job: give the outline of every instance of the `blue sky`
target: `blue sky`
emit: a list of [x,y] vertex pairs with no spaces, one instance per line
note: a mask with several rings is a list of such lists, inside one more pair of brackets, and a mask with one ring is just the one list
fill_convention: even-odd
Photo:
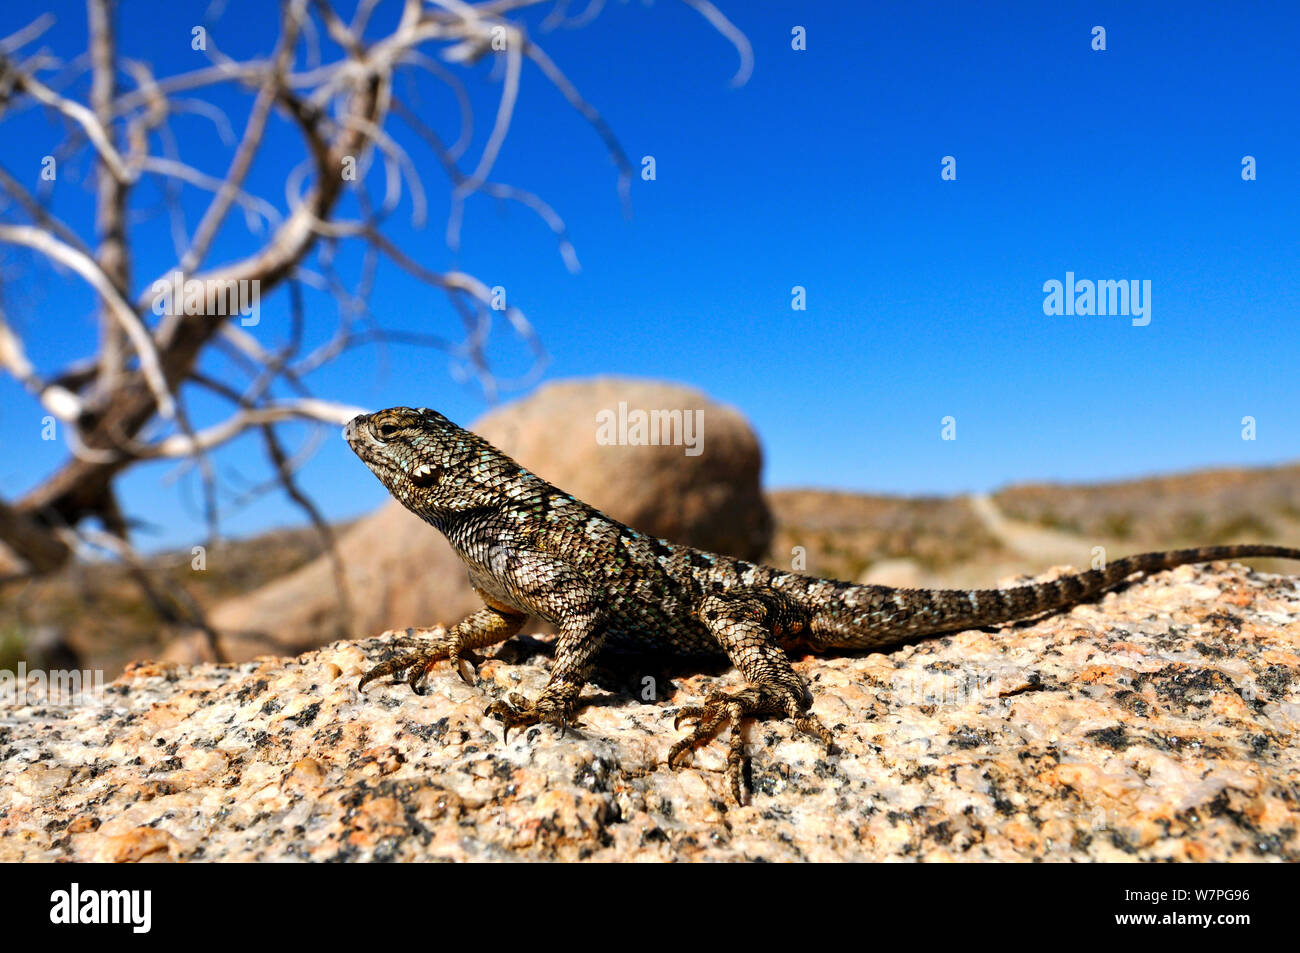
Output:
[[[430,154],[406,135],[430,193],[430,224],[413,230],[405,204],[388,233],[422,263],[462,268],[503,287],[536,327],[551,356],[545,379],[614,373],[687,382],[745,411],[765,444],[767,486],[815,486],[913,494],[966,492],[1027,480],[1089,481],[1215,465],[1254,465],[1299,458],[1300,67],[1300,7],[1279,4],[969,3],[718,3],[754,45],[755,71],[746,86],[730,88],[737,53],[685,3],[611,3],[582,30],[538,31],[546,6],[528,18],[531,33],[608,120],[634,162],[653,154],[658,179],[632,182],[633,217],[623,216],[613,168],[597,138],[535,70],[527,67],[516,120],[492,178],[538,192],[565,218],[583,268],[570,275],[547,228],[525,208],[472,198],[458,253],[443,245],[447,189]],[[426,403],[465,423],[486,409],[481,392],[453,380],[437,351],[357,352],[310,380],[318,395],[365,406]],[[44,371],[93,348],[92,297],[70,276],[34,269],[31,256],[0,248],[7,313]],[[167,75],[199,66],[188,40],[205,4],[125,2],[122,30],[124,49]],[[41,409],[8,377],[0,379],[0,439],[21,450],[0,461],[0,486],[11,499],[57,467],[65,448],[36,440]],[[127,509],[156,528],[141,543],[185,542],[203,531],[193,483],[163,483],[172,465],[137,468],[122,484]],[[1121,316],[1045,316],[1043,282],[1077,277],[1151,281],[1151,323],[1140,328]],[[329,517],[350,517],[380,504],[384,492],[332,434],[301,477]],[[383,268],[371,308],[390,327],[452,334],[457,324],[442,298],[391,268]],[[60,125],[31,109],[0,121],[0,165],[31,184]],[[271,45],[272,4],[232,0],[212,35],[231,54],[263,52]],[[283,123],[250,183],[282,207],[284,178],[302,152]],[[140,282],[171,263],[167,221],[158,217],[135,228]],[[275,495],[231,515],[224,529],[236,534],[301,520],[293,505]],[[52,207],[90,237],[88,193],[74,161],[54,189]],[[229,162],[207,123],[178,124],[186,157],[215,174]],[[486,62],[466,76],[479,114],[471,157],[483,146],[501,79]],[[44,42],[69,59],[84,43],[83,5],[50,3],[60,20]],[[449,140],[458,129],[452,98],[424,84],[420,113]],[[248,438],[222,451],[221,467],[260,479],[259,442]],[[284,338],[285,296],[265,300],[257,335],[269,345]],[[501,328],[490,351],[505,376],[525,368],[524,349]],[[313,339],[328,337],[335,317],[326,298],[310,298]],[[213,260],[231,259],[251,249],[241,229],[225,231]],[[30,21],[37,8],[11,4],[0,10],[0,36]],[[239,127],[249,99],[220,97]],[[957,418],[957,441],[940,440],[941,418]],[[807,288],[807,311],[791,310],[792,286]],[[940,180],[942,157],[956,157],[956,181]],[[1257,158],[1258,180],[1242,181],[1244,155]],[[215,421],[221,406],[196,400],[196,415]],[[1257,418],[1257,440],[1240,439],[1245,415]],[[1093,26],[1106,27],[1106,51],[1091,50]],[[793,26],[806,28],[807,50],[791,50]],[[192,230],[205,196],[189,195]]]

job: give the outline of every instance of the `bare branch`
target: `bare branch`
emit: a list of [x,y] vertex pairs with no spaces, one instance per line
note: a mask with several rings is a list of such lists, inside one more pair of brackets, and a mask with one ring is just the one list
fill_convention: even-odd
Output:
[[266,424],[295,419],[315,420],[340,425],[365,412],[363,408],[317,399],[301,399],[245,409],[231,416],[221,423],[200,431],[192,437],[184,435],[173,435],[140,450],[137,455],[139,459],[173,458],[189,456],[197,452],[210,450],[240,435],[248,429]]
[[[126,239],[126,214],[129,180],[112,168],[112,160],[100,149],[101,159],[97,172],[97,195],[96,226],[100,242],[95,261],[120,298],[129,294],[130,262]],[[111,0],[86,0],[92,76],[90,100],[97,126],[110,144],[113,138],[112,107],[117,87],[116,39]],[[101,341],[98,384],[101,392],[111,392],[122,373],[127,360],[127,332],[112,313],[113,307],[108,298],[101,295]]]
[[[229,187],[229,181],[209,176],[190,166],[176,160],[146,155],[139,163],[143,170],[156,173],[163,176],[181,179],[195,186],[215,193]],[[232,188],[233,201],[260,218],[269,225],[277,224],[283,220],[278,210],[269,201],[250,195],[240,188]]]
[[[291,60],[296,33],[291,25],[286,28],[274,56],[275,68],[267,73],[254,104],[240,144],[225,177],[225,187],[220,190],[204,214],[197,229],[189,251],[181,261],[180,268],[183,272],[193,271],[206,256],[211,243],[243,184],[262,139],[269,114],[279,92],[282,71]],[[292,14],[286,14],[286,19],[291,24],[293,20]]]
[[454,164],[469,146],[473,135],[473,112],[468,91],[458,77],[439,63],[415,51],[411,51],[403,57],[402,62],[411,64],[430,73],[449,87],[456,99],[460,117],[460,128],[457,140],[445,149]]
[[120,293],[100,267],[83,252],[57,239],[47,232],[31,226],[0,225],[0,240],[29,247],[72,269],[97,291],[107,304],[113,317],[117,320],[135,348],[143,372],[153,393],[159,413],[166,418],[174,417],[175,406],[152,339],[136,312]]
[[81,127],[114,176],[121,182],[129,182],[132,177],[121,156],[111,143],[107,131],[91,110],[81,104],[63,97],[30,74],[23,71],[4,56],[0,54],[0,79],[8,78],[16,92],[25,92],[38,102],[59,111]]
[[66,422],[76,422],[84,411],[83,402],[72,392],[57,382],[46,382],[39,376],[27,355],[21,339],[13,332],[0,309],[0,365],[8,371],[31,393],[37,396],[43,406],[55,417]]
[[619,170],[618,190],[625,208],[630,208],[630,184],[632,173],[631,164],[617,139],[601,115],[580,94],[576,88],[559,69],[541,48],[530,41],[525,48],[525,52],[538,66],[562,94],[574,109],[582,115],[599,135]]
[[753,68],[753,54],[752,47],[747,38],[713,3],[708,0],[684,0],[682,1],[699,12],[712,26],[734,45],[740,57],[740,65],[730,84],[734,88],[744,85],[752,74]]
[[91,255],[91,250],[71,228],[52,214],[33,197],[27,189],[4,168],[0,166],[0,186],[23,207],[32,220],[87,256]]
[[0,56],[7,56],[41,36],[55,24],[56,18],[53,13],[46,11],[25,27],[0,40]]
[[458,196],[475,190],[487,177],[499,154],[500,149],[508,132],[518,94],[522,63],[521,48],[526,44],[522,30],[512,29],[507,32],[506,72],[494,125],[477,166],[466,182],[457,189]]

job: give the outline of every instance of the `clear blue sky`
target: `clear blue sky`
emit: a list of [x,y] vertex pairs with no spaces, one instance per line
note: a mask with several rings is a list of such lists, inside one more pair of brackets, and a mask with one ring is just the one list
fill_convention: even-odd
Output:
[[[1208,466],[1262,464],[1300,457],[1300,66],[1300,5],[1286,3],[718,3],[754,44],[755,71],[745,87],[729,88],[737,53],[684,3],[654,3],[612,3],[587,27],[546,34],[530,31],[607,119],[634,161],[654,155],[658,181],[632,183],[633,218],[621,214],[612,167],[597,137],[529,67],[517,116],[493,178],[538,192],[566,219],[583,269],[569,274],[546,227],[524,208],[472,199],[458,255],[443,246],[447,193],[433,158],[408,136],[431,196],[430,225],[414,231],[405,205],[389,232],[412,254],[436,268],[461,267],[505,288],[537,328],[552,357],[547,379],[614,373],[684,381],[744,410],[765,444],[767,483],[906,493],[956,493],[1027,480],[1092,480]],[[362,405],[428,404],[465,423],[486,409],[481,393],[451,379],[438,352],[393,348],[386,366],[375,351],[359,352],[311,380],[319,395]],[[45,370],[92,349],[92,300],[72,276],[30,271],[30,257],[2,249],[7,309]],[[206,4],[125,2],[123,46],[165,75],[198,66],[188,36]],[[65,456],[64,446],[37,441],[41,411],[9,378],[2,379],[0,487],[8,498],[33,485]],[[1081,278],[1151,280],[1151,324],[1135,328],[1125,316],[1045,316],[1043,283],[1071,271]],[[127,508],[159,528],[140,542],[188,541],[202,532],[193,484],[162,484],[170,465],[136,469],[123,485]],[[329,516],[349,517],[380,504],[384,492],[333,434],[302,476]],[[390,327],[451,333],[457,325],[443,298],[386,267],[371,305]],[[29,183],[58,126],[43,112],[0,121],[0,164]],[[273,4],[232,0],[214,35],[222,48],[242,55],[270,47]],[[282,206],[284,176],[302,154],[284,126],[251,183]],[[293,506],[276,495],[232,516],[225,528],[235,534],[301,520]],[[203,120],[188,120],[181,151],[206,171],[221,172],[229,158]],[[140,282],[170,263],[166,218],[137,226]],[[81,2],[49,3],[61,21],[45,40],[67,58],[85,42]],[[87,194],[73,163],[54,191],[54,208],[87,232]],[[484,63],[469,78],[479,112],[473,157],[485,139],[499,79]],[[449,139],[456,137],[454,102],[426,85],[422,113]],[[221,467],[260,479],[259,442],[249,438],[220,454]],[[285,297],[265,301],[258,336],[272,346],[285,333]],[[523,367],[522,348],[501,329],[492,352],[506,375]],[[30,21],[37,6],[8,3],[0,13],[0,35]],[[316,297],[311,310],[316,340],[333,331],[332,305]],[[216,260],[247,252],[238,230],[228,231]],[[1257,157],[1258,181],[1241,180],[1242,156]],[[793,285],[807,287],[807,311],[791,311]],[[940,419],[956,417],[958,440],[940,440]],[[941,157],[956,157],[957,181],[941,181]],[[1244,415],[1257,418],[1258,440],[1240,439]],[[807,50],[791,50],[793,26],[807,28]],[[1107,50],[1091,50],[1093,26],[1107,28]],[[220,408],[197,401],[195,410],[210,421]],[[191,193],[193,228],[203,195]]]

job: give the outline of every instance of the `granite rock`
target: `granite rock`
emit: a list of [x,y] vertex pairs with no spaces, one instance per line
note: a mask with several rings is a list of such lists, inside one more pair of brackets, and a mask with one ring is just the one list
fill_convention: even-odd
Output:
[[585,694],[580,727],[561,740],[551,727],[524,729],[502,744],[500,726],[482,713],[491,696],[540,690],[550,665],[549,645],[537,637],[513,640],[479,665],[479,686],[470,688],[445,668],[434,673],[423,698],[389,683],[356,693],[357,675],[396,646],[377,638],[236,664],[139,663],[88,702],[68,708],[43,702],[37,687],[0,708],[0,860],[807,860],[1300,860],[1300,589],[1295,578],[1218,565],[1177,568],[1062,614],[1000,631],[970,631],[916,643],[887,654],[805,658],[796,664],[815,692],[817,714],[835,731],[840,750],[832,755],[783,721],[760,722],[749,730],[755,792],[751,805],[736,807],[725,796],[724,745],[715,742],[676,772],[664,766],[676,708],[740,683],[736,673],[675,671],[635,659],[608,659]]

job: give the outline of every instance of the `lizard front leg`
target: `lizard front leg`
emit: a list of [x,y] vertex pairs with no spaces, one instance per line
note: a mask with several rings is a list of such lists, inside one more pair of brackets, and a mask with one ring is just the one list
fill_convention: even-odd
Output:
[[686,706],[678,712],[676,723],[688,718],[697,721],[693,732],[673,745],[666,760],[671,768],[680,756],[713,739],[729,721],[732,725],[727,762],[730,786],[737,803],[743,804],[744,775],[747,764],[742,731],[743,720],[764,715],[782,715],[791,719],[797,728],[818,737],[830,748],[833,743],[831,733],[809,709],[813,700],[806,686],[794,670],[780,643],[781,638],[803,632],[807,625],[806,613],[782,596],[768,591],[741,589],[707,595],[701,601],[696,615],[709,629],[749,684],[735,693],[713,692],[702,706]]
[[531,702],[519,694],[511,693],[508,701],[498,700],[488,707],[485,713],[503,722],[503,742],[512,728],[544,722],[559,725],[561,737],[572,722],[579,695],[586,682],[594,658],[605,640],[602,602],[595,593],[580,587],[575,587],[557,594],[556,602],[564,608],[551,676],[537,699]]
[[405,634],[413,636],[434,634],[434,638],[417,650],[395,656],[371,668],[361,679],[358,685],[359,693],[371,681],[385,676],[406,673],[408,683],[416,694],[421,694],[420,682],[436,663],[444,659],[450,659],[453,668],[467,684],[473,684],[462,668],[461,663],[467,651],[502,642],[517,633],[528,616],[491,603],[467,617],[449,631],[443,632],[439,629],[408,629]]

